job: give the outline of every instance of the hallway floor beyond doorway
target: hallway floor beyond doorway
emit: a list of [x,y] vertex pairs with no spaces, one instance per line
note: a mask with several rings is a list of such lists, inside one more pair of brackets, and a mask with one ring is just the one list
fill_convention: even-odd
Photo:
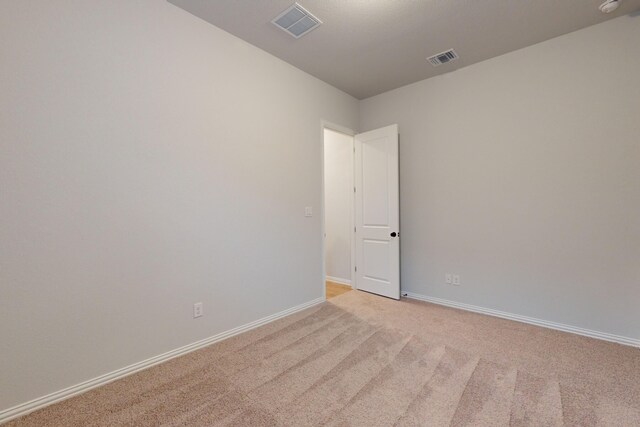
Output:
[[328,280],[326,282],[326,299],[330,299],[347,292],[352,291],[352,287],[348,285],[339,284]]

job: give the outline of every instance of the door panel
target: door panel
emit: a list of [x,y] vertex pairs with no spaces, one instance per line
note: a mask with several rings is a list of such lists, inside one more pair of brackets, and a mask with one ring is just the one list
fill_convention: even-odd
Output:
[[364,278],[386,282],[390,275],[389,261],[390,255],[390,246],[388,241],[384,240],[377,240],[363,239],[363,260],[364,264],[362,269]]
[[389,190],[387,157],[386,142],[386,137],[375,140],[362,144],[362,175],[363,225],[368,226],[380,226],[385,227],[389,226],[388,198]]
[[[400,295],[399,262],[399,228],[398,129],[396,124],[361,134],[355,136],[356,163],[355,167],[356,201],[355,215],[356,225],[356,273],[358,289],[397,299]],[[396,233],[394,238],[392,233]]]

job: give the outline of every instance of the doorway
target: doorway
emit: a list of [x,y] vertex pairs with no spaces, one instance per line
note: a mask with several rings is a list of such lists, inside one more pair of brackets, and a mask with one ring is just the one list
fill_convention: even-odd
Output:
[[323,163],[324,191],[324,258],[326,298],[330,299],[350,291],[354,288],[353,275],[354,215],[353,211],[354,199],[354,140],[353,133],[337,130],[331,127],[325,126],[323,130],[324,159]]
[[322,129],[323,154],[322,158],[323,186],[323,281],[326,299],[334,298],[343,293],[355,289],[394,299],[400,299],[399,161],[399,143],[398,128],[396,124],[358,134],[346,129],[323,122]]

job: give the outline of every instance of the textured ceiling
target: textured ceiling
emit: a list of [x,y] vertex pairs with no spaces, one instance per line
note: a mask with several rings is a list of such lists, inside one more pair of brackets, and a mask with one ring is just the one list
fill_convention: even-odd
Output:
[[[623,0],[620,9],[606,16],[597,9],[602,0],[298,0],[300,4],[321,19],[324,24],[297,40],[274,26],[270,21],[294,2],[291,0],[169,0],[170,2],[350,94],[361,99],[500,55],[640,9],[640,0]],[[427,57],[451,48],[455,49],[461,58],[455,62],[435,68],[428,63]]]

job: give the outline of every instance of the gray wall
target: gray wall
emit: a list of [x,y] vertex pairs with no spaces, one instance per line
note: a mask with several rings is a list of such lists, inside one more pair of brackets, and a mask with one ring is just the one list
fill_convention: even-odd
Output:
[[[361,132],[396,122],[400,130],[402,290],[633,338],[640,338],[640,90],[640,18],[626,16],[453,72],[361,101]],[[445,273],[460,273],[462,285],[458,287],[444,284]]]
[[[80,382],[323,296],[321,249],[321,118],[356,129],[357,100],[162,0],[56,1],[0,1],[0,356],[0,410]],[[203,301],[205,317],[192,319],[192,304]],[[304,218],[304,206],[314,206],[314,217]]]
[[353,177],[353,137],[327,129],[324,130],[324,150],[325,234],[325,267],[326,275],[350,283],[351,277],[351,249],[352,221],[353,193],[352,187]]

